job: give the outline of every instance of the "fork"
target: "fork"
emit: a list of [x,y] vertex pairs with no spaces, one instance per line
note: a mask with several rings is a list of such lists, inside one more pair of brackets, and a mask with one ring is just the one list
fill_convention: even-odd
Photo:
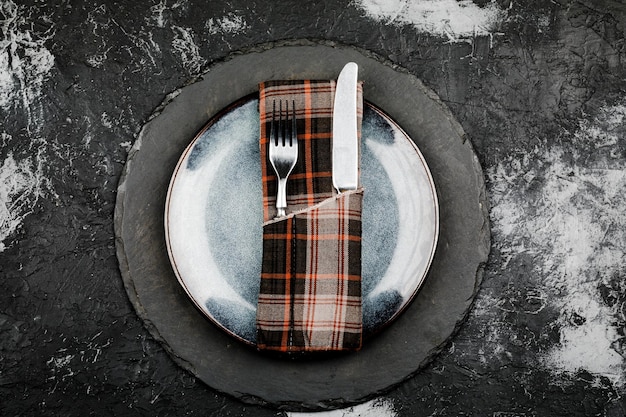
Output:
[[287,179],[296,164],[298,156],[298,142],[296,128],[295,101],[292,101],[291,116],[291,120],[289,113],[289,102],[285,101],[285,114],[283,118],[282,101],[279,102],[278,117],[278,123],[276,120],[276,103],[274,100],[272,112],[272,120],[270,126],[269,158],[278,178],[278,186],[276,202],[277,217],[281,217],[286,215],[286,187]]

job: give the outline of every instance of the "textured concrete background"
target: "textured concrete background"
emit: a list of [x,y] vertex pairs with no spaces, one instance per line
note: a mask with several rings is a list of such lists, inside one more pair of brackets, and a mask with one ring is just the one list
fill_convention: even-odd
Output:
[[193,0],[111,1],[28,1],[0,0],[0,415],[128,415],[279,416],[284,412],[248,406],[213,391],[178,367],[149,335],[131,307],[123,287],[115,255],[113,216],[117,183],[128,152],[141,127],[165,99],[231,53],[249,50],[259,44],[294,39],[340,42],[374,52],[413,73],[440,96],[464,128],[485,170],[492,226],[492,249],[482,286],[466,324],[429,367],[379,399],[348,409],[329,412],[331,416],[622,416],[626,414],[626,285],[624,272],[626,245],[626,87],[625,52],[626,6],[612,0],[498,1],[319,0],[315,2],[239,0],[202,2]]

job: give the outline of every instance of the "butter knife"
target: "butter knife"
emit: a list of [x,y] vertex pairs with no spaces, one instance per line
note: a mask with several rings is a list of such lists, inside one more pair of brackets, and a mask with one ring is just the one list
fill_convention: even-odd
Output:
[[357,130],[357,98],[358,64],[349,61],[340,72],[337,82],[333,110],[333,133],[332,156],[332,175],[333,185],[338,192],[357,189],[358,185],[359,161],[359,154]]

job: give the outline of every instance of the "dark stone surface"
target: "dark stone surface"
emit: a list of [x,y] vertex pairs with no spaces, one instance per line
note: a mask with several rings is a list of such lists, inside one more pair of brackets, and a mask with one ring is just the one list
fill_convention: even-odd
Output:
[[[186,87],[143,128],[131,152],[119,188],[115,219],[118,252],[123,278],[133,304],[155,337],[163,341],[175,360],[212,387],[246,401],[292,409],[312,409],[344,406],[373,397],[406,379],[432,358],[460,325],[472,303],[489,249],[489,231],[482,171],[468,141],[464,141],[462,129],[436,97],[411,75],[396,72],[392,68],[349,48],[314,45],[304,42],[305,46],[276,46],[232,58],[211,68],[200,81]],[[211,117],[232,103],[256,90],[259,82],[269,79],[312,78],[332,78],[348,60],[359,64],[359,77],[365,84],[364,98],[380,106],[414,139],[430,166],[440,200],[440,241],[428,278],[416,298],[399,319],[379,335],[367,341],[360,352],[296,361],[269,357],[231,339],[205,320],[182,291],[169,265],[163,235],[164,195],[176,163],[189,142]]]
[[475,305],[457,334],[428,366],[380,398],[365,412],[396,416],[623,416],[626,412],[624,385],[625,296],[624,261],[626,130],[624,124],[626,7],[614,0],[474,1],[476,7],[498,6],[505,16],[486,34],[466,35],[457,40],[401,18],[376,19],[362,9],[360,1],[326,0],[315,2],[236,0],[65,1],[6,0],[0,3],[0,226],[2,245],[0,256],[0,414],[31,416],[105,415],[276,416],[283,413],[246,404],[212,390],[174,362],[137,315],[124,288],[116,257],[113,218],[118,183],[129,151],[144,124],[169,94],[193,82],[208,68],[235,53],[268,43],[301,38],[337,42],[377,53],[419,79],[442,99],[473,145],[485,175],[492,230],[491,252]]

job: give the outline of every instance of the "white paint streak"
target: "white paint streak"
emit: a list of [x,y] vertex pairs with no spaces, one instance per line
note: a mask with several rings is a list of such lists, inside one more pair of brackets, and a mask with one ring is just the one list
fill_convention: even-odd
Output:
[[617,105],[603,109],[597,119],[593,121],[585,120],[581,121],[579,125],[579,129],[575,134],[576,139],[580,141],[588,140],[593,141],[595,147],[599,148],[616,145],[620,138],[623,140],[623,132],[619,133],[619,129],[624,127],[626,120],[626,105]]
[[113,121],[112,121],[110,116],[105,112],[103,112],[101,116],[101,124],[108,129],[112,129],[113,127]]
[[119,146],[123,148],[126,152],[130,152],[131,149],[133,144],[129,141],[125,141],[121,143],[120,144]]
[[[575,146],[547,146],[523,157],[511,157],[488,172],[492,185],[492,217],[494,234],[500,237],[498,245],[505,270],[509,261],[521,256],[531,256],[535,268],[531,273],[538,287],[536,309],[549,307],[560,313],[554,324],[560,330],[560,343],[545,353],[540,360],[547,370],[558,375],[569,375],[583,369],[596,376],[608,378],[617,389],[626,387],[626,362],[618,350],[624,305],[608,301],[598,290],[603,286],[620,295],[626,288],[621,277],[626,258],[626,162],[616,146],[625,127],[626,105],[604,108],[596,119],[581,121],[578,131],[567,137]],[[588,149],[595,158],[578,155],[576,149]],[[504,305],[499,300],[491,300],[493,306]]]
[[172,47],[175,53],[179,55],[183,67],[192,74],[198,73],[207,62],[200,54],[199,47],[195,44],[193,29],[173,26],[174,34],[174,39],[172,42]]
[[250,28],[249,24],[245,21],[243,17],[230,12],[229,14],[220,18],[211,18],[206,22],[205,27],[210,35],[223,34],[234,34],[243,32]]
[[39,36],[31,31],[27,19],[24,15],[26,9],[17,5],[11,0],[0,2],[0,108],[8,110],[19,107],[27,112],[29,128],[39,120],[42,112],[39,102],[44,84],[54,64],[54,57],[46,47],[45,42],[53,36],[49,33]]
[[67,354],[69,355],[65,355],[57,357],[53,357],[48,360],[47,363],[50,367],[56,370],[60,370],[69,365],[74,356]]
[[20,161],[14,159],[10,152],[0,167],[0,253],[7,248],[5,240],[18,230],[24,218],[33,211],[39,199],[44,196],[51,187],[48,179],[43,176],[43,159],[40,155],[36,155],[34,163],[30,157]]
[[[74,371],[71,366],[81,368],[83,363],[92,364],[98,362],[104,350],[111,345],[112,339],[107,339],[103,344],[96,341],[103,332],[99,332],[88,340],[80,342],[80,349],[70,348],[62,348],[57,350],[56,354],[45,362],[48,367],[51,375],[47,380],[55,382],[49,392],[50,394],[55,392],[59,383],[78,374],[81,371]],[[87,393],[92,389],[89,385],[86,389]],[[62,342],[66,342],[65,337]]]
[[151,7],[150,10],[152,13],[152,19],[156,22],[157,27],[164,28],[165,26],[165,22],[164,11],[166,11],[168,6],[166,0],[161,0],[158,4]]
[[321,412],[305,413],[292,412],[287,413],[287,417],[395,417],[397,414],[392,403],[388,400],[381,399],[377,399],[368,402],[344,409]]
[[[28,157],[20,158],[11,153],[6,154],[0,166],[0,252],[4,251],[7,245],[6,240],[18,230],[25,217],[33,211],[39,199],[49,192],[53,192],[50,181],[44,176],[44,150],[45,140],[38,136],[44,118],[42,101],[45,84],[54,65],[54,57],[44,45],[52,36],[52,28],[41,34],[32,32],[33,22],[29,21],[33,11],[8,0],[0,3],[0,107],[3,118],[0,123],[2,125],[17,114],[25,114],[27,123],[26,131],[31,141]],[[14,138],[5,131],[1,133],[3,148]],[[50,23],[45,16],[36,15],[38,20]]]
[[499,23],[504,20],[506,14],[494,1],[483,7],[479,7],[470,0],[370,0],[356,0],[356,4],[362,8],[371,18],[385,23],[397,25],[412,25],[420,31],[447,38],[451,41],[456,41],[477,36],[493,34],[496,30]]

